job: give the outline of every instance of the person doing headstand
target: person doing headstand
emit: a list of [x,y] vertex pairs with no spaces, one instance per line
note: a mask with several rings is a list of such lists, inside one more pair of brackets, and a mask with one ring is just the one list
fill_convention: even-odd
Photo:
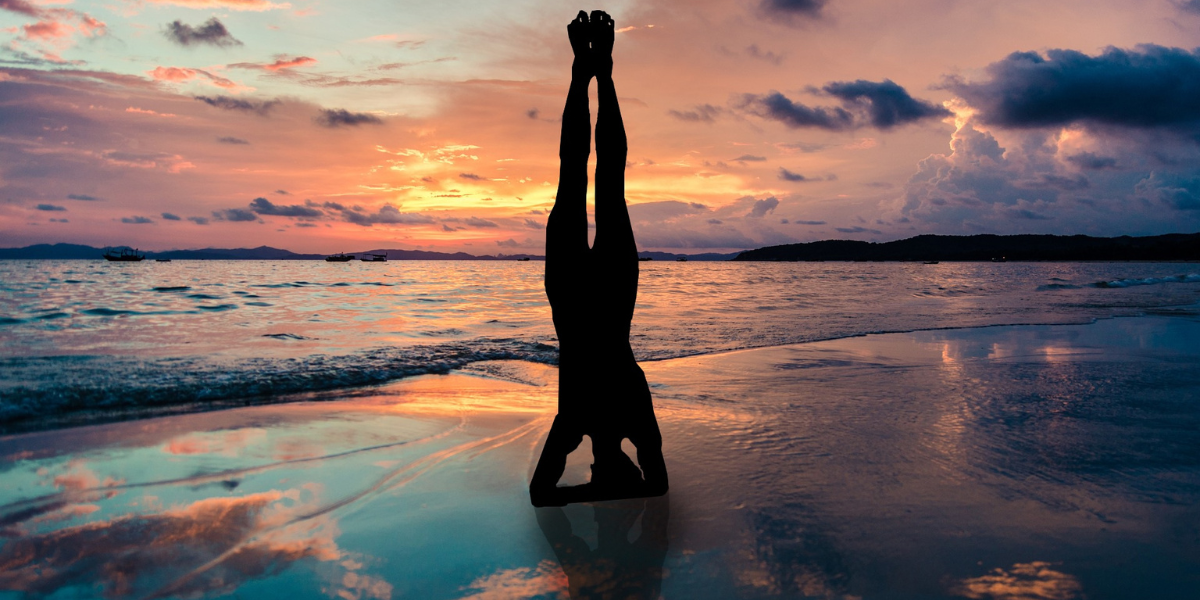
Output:
[[[530,483],[531,500],[536,507],[576,501],[664,495],[668,488],[661,438],[645,376],[635,359],[629,341],[639,275],[637,252],[624,194],[624,172],[627,155],[627,141],[612,77],[615,22],[603,11],[593,11],[590,18],[582,10],[567,28],[574,55],[572,78],[563,115],[560,145],[560,176],[556,199],[547,224],[545,286],[560,347],[558,411]],[[592,477],[583,494],[570,495],[556,485],[565,468],[567,455],[579,446],[585,434],[591,439],[593,454]],[[596,231],[594,242],[589,249],[586,199],[591,127],[587,91],[593,76],[597,81],[599,106],[596,125],[595,215]],[[622,440],[627,438],[635,445],[641,471],[621,449]]]

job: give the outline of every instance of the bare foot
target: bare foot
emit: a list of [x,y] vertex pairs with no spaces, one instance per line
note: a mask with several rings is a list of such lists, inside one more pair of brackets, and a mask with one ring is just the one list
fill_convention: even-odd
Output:
[[576,17],[568,26],[568,34],[575,58],[573,70],[590,77],[593,70],[592,66],[593,62],[591,51],[592,30],[586,12],[581,10]]
[[592,56],[596,71],[599,76],[611,77],[612,69],[612,55],[615,33],[615,24],[612,18],[604,11],[596,10],[591,13],[590,27],[591,31]]

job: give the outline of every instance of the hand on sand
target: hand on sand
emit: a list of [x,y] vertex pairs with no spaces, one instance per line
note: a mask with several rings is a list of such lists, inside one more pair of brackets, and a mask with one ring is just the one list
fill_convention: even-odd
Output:
[[592,29],[589,22],[587,12],[580,10],[576,18],[568,26],[568,34],[575,58],[573,69],[580,71],[580,73],[589,77],[593,74],[591,49]]
[[612,53],[615,35],[615,24],[612,18],[604,11],[596,10],[591,13],[590,27],[591,31],[591,42],[592,60],[598,76],[611,77],[612,71]]

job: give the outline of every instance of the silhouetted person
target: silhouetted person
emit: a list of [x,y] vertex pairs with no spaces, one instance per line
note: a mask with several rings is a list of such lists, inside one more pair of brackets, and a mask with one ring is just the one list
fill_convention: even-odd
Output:
[[[572,79],[563,115],[560,149],[560,183],[547,226],[545,286],[559,343],[559,409],[530,484],[533,505],[558,505],[578,501],[662,495],[668,490],[667,475],[661,449],[662,442],[644,373],[637,364],[628,341],[638,285],[637,251],[624,197],[624,171],[628,147],[612,76],[613,19],[600,10],[589,16],[582,11],[567,29],[575,57],[572,69]],[[589,81],[594,76],[598,84],[599,109],[596,126],[595,241],[589,249],[586,207],[587,165],[590,149]],[[568,454],[578,447],[585,434],[591,438],[594,459],[591,483],[573,488],[557,488]],[[626,437],[635,445],[641,472],[620,448]]]
[[[570,522],[561,508],[547,508],[537,511],[537,521],[568,579],[568,590],[572,600],[595,599],[638,599],[657,600],[660,596],[668,538],[669,503],[667,498],[628,501],[616,506],[595,506],[595,520],[598,526],[598,542],[595,550],[573,532]],[[640,514],[642,518],[641,534],[631,543],[628,537]]]

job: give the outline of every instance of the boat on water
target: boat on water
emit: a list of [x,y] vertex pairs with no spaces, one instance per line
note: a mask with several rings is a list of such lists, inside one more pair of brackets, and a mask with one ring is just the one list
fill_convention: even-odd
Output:
[[360,257],[360,261],[367,262],[387,262],[387,257],[386,253],[382,254],[368,254],[361,258]]
[[939,264],[939,261],[934,260],[930,260],[928,261],[924,261],[923,264],[928,265],[935,265]]
[[687,262],[688,258],[685,256],[681,256],[676,258],[676,262]]
[[654,259],[651,257],[639,257],[638,260],[640,262],[652,261]]
[[355,256],[341,253],[325,257],[325,262],[348,262],[354,260]]
[[167,258],[158,258],[160,259],[155,259],[156,262],[171,262],[171,259]]
[[522,258],[518,258],[515,260],[522,262],[530,261],[532,259],[529,257],[520,257]]
[[108,261],[127,262],[135,262],[145,260],[145,254],[140,252],[136,249],[132,249],[124,246],[123,248],[107,250],[102,256]]

